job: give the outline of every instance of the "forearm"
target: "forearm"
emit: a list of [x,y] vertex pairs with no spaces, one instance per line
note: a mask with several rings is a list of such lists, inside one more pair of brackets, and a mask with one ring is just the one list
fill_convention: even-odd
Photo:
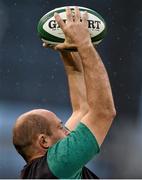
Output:
[[86,89],[84,77],[84,72],[82,63],[78,53],[69,53],[61,52],[61,55],[64,65],[68,80],[70,95],[73,112],[79,111],[82,110],[82,111],[85,110],[86,112],[87,105],[88,107],[86,93]]
[[101,112],[102,110],[104,114],[111,110],[113,111],[114,110],[114,106],[111,89],[107,73],[103,63],[100,57],[95,49],[92,44],[87,47],[85,46],[80,46],[78,49],[80,56],[81,56],[84,70],[86,86],[87,96],[87,98],[90,109],[96,113],[103,113]]
[[69,86],[70,97],[72,108],[72,113],[71,117],[67,120],[66,125],[70,130],[74,130],[81,119],[87,114],[88,110],[88,106],[86,94],[86,89],[84,81],[84,77],[81,72],[76,72],[67,71],[68,82]]
[[61,53],[61,55],[64,65],[68,80],[70,94],[70,98],[73,112],[72,113],[71,117],[68,120],[66,124],[67,127],[71,130],[73,130],[81,119],[83,118],[88,111],[88,106],[86,94],[86,89],[84,77],[84,72],[81,60],[78,53]]
[[83,66],[79,55],[78,52],[71,52],[61,51],[60,54],[64,64],[65,69],[67,73],[67,74],[71,72],[79,72],[83,74],[84,73],[83,68]]
[[95,136],[100,146],[103,143],[104,139],[107,134],[110,127],[115,116],[115,109],[112,94],[110,85],[107,73],[100,57],[92,45],[90,47],[90,45],[86,47],[81,46],[83,47],[78,48],[80,55],[82,59],[84,70],[86,86],[87,98],[89,106],[89,110],[85,117],[80,121],[87,125]]

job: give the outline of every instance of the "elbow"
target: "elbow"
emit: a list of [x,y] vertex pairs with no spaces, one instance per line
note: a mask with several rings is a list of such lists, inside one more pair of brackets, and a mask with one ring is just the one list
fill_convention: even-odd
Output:
[[112,113],[113,118],[115,118],[117,114],[116,109],[114,107]]
[[97,110],[96,109],[92,111],[93,110],[89,111],[91,115],[92,113],[94,115],[94,117],[98,117],[100,119],[104,119],[108,121],[113,121],[116,116],[116,111],[115,107],[111,107],[113,108],[106,108],[99,110],[101,109]]
[[105,112],[105,117],[107,117],[107,119],[113,121],[116,116],[116,111],[115,107],[112,108],[108,110],[108,108]]

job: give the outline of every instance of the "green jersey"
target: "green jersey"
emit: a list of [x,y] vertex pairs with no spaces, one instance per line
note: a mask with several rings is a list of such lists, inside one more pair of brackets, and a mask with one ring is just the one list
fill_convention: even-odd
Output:
[[89,162],[100,150],[99,146],[95,137],[87,126],[82,123],[79,123],[76,129],[70,133],[67,137],[63,139],[58,141],[58,142],[48,149],[47,158],[47,162],[50,170],[55,176],[59,178],[74,179],[81,179],[82,174],[82,170],[85,164]]

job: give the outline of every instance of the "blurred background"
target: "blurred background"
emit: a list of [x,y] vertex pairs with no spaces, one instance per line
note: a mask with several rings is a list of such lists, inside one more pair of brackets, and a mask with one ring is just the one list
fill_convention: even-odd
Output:
[[46,13],[54,8],[69,5],[78,5],[94,9],[102,15],[106,21],[108,28],[108,34],[101,44],[97,48],[107,69],[109,75],[117,111],[117,116],[105,141],[101,148],[100,154],[87,165],[101,178],[142,178],[142,113],[142,23],[142,0],[82,0],[33,0],[26,0],[22,1],[16,0],[0,0],[0,178],[18,178],[21,169],[25,164],[24,160],[16,152],[12,144],[12,128],[17,117],[24,112],[36,108],[44,108],[49,109],[54,112],[65,122],[71,114],[71,107],[68,90],[68,86],[63,65],[59,57],[58,53],[42,48],[42,44],[37,34],[37,24],[40,18]]

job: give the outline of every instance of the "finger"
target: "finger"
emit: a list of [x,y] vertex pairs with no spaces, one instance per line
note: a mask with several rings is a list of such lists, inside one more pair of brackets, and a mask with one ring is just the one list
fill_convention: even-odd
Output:
[[48,45],[45,43],[43,43],[42,46],[46,48]]
[[56,50],[56,45],[54,44],[50,44],[44,43],[41,45],[45,48],[47,48],[51,49]]
[[86,10],[82,16],[82,22],[86,25],[88,25],[88,20],[87,22],[88,18],[88,12],[87,14]]
[[48,44],[44,42],[42,45],[44,46],[42,47],[49,48],[54,48],[55,45],[49,44]]
[[64,22],[58,13],[55,13],[54,16],[56,21],[63,31],[65,24]]
[[75,20],[76,22],[80,22],[80,19],[81,15],[80,11],[78,7],[75,7]]
[[44,48],[50,48],[51,46],[51,45],[44,42],[42,45]]
[[62,43],[57,45],[56,44],[55,50],[63,51],[64,50],[77,50],[76,45],[72,44],[68,44]]
[[53,45],[49,44],[48,44],[44,42],[42,45],[44,48],[53,48],[51,46]]
[[67,6],[66,11],[67,22],[73,22],[73,18],[71,9],[68,7]]
[[63,43],[56,45],[55,50],[59,50],[60,51],[65,49],[65,44]]

